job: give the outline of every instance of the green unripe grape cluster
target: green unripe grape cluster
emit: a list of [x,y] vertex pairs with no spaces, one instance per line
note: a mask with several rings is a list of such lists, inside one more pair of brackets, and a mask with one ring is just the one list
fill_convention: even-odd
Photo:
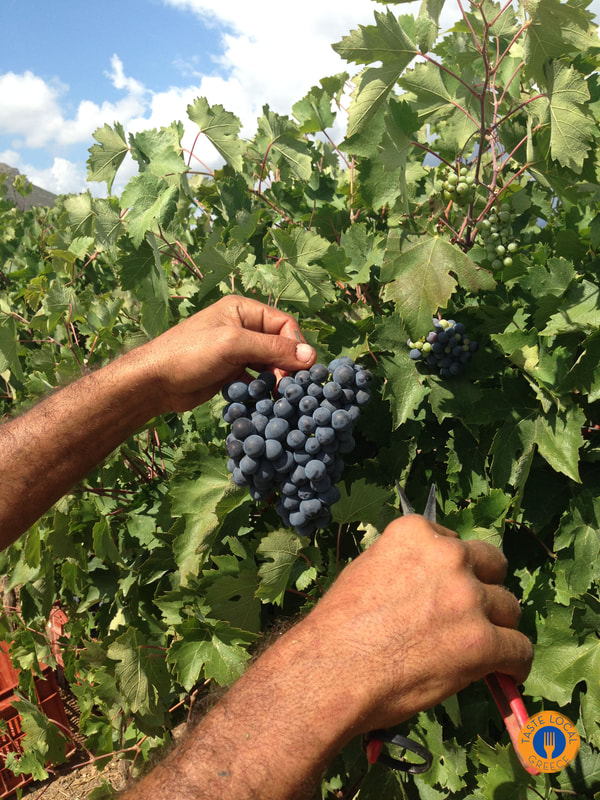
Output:
[[476,188],[474,175],[464,168],[461,172],[449,171],[442,185],[444,199],[448,201],[452,200],[459,206],[464,207],[469,205],[474,201]]
[[477,229],[481,237],[483,245],[486,249],[486,256],[491,265],[492,269],[501,269],[505,267],[511,267],[513,263],[513,255],[518,251],[518,244],[512,234],[512,223],[516,217],[509,202],[503,202],[498,206],[497,211],[493,211],[484,219],[477,222]]

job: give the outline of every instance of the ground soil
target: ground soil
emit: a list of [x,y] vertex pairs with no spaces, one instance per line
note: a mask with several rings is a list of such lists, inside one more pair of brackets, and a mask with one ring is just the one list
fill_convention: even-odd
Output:
[[128,762],[113,759],[100,773],[94,765],[75,767],[72,772],[57,778],[53,778],[41,783],[30,784],[23,793],[23,798],[30,800],[86,800],[94,788],[102,786],[102,778],[115,789],[119,791],[125,788],[127,780]]

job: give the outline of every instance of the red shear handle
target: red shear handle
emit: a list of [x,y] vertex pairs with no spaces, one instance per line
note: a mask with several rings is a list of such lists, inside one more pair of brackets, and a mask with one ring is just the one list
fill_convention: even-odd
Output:
[[[486,676],[485,680],[503,718],[507,730],[516,752],[520,756],[518,747],[519,739],[519,734],[523,726],[528,719],[528,714],[514,679],[507,675],[500,673],[494,673]],[[539,775],[540,771],[521,760],[523,766],[531,775]]]

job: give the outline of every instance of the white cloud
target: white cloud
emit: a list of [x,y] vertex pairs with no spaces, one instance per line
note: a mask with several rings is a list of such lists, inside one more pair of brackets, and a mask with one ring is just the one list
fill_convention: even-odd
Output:
[[78,192],[84,188],[86,177],[86,169],[82,164],[78,164],[63,158],[55,157],[51,166],[42,170],[25,162],[18,151],[14,150],[0,151],[0,162],[8,165],[17,169],[36,185],[56,194]]

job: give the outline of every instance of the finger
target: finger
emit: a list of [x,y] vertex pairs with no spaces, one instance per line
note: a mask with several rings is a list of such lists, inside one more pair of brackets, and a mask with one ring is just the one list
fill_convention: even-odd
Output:
[[532,642],[522,633],[514,629],[502,627],[493,628],[496,641],[493,649],[495,656],[489,665],[487,672],[501,672],[509,675],[514,678],[517,683],[523,683],[530,672],[534,654]]
[[253,331],[282,336],[296,341],[295,331],[300,329],[296,320],[289,314],[278,309],[273,308],[250,298],[233,296],[228,298],[227,309],[229,314],[236,319],[243,328]]
[[507,567],[507,560],[501,551],[496,547],[488,543],[473,539],[474,540],[462,540],[467,552],[467,562],[475,575],[481,582],[488,584],[502,584],[505,578]]
[[508,589],[502,586],[492,584],[483,586],[486,602],[486,612],[489,620],[496,626],[508,628],[517,628],[521,617],[522,611],[518,600]]
[[316,352],[311,346],[305,343],[279,335],[271,335],[259,333],[251,330],[243,330],[236,332],[235,348],[230,351],[228,360],[232,363],[242,365],[253,365],[260,370],[271,368],[294,371],[308,368],[316,359]]

